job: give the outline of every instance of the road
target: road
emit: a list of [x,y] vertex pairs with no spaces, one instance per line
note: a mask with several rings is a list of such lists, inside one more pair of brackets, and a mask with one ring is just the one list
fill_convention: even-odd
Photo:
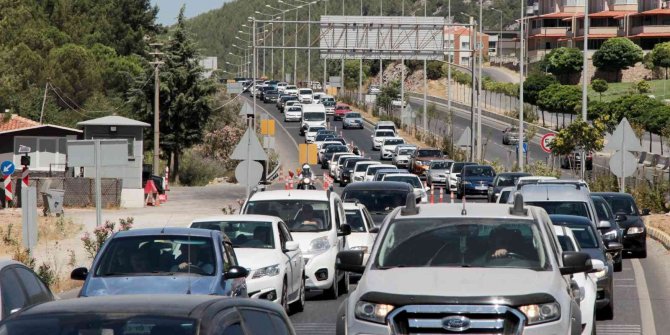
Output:
[[[615,316],[613,320],[598,321],[597,326],[598,334],[613,335],[618,334],[643,335],[670,334],[670,297],[670,258],[667,251],[659,244],[652,240],[648,240],[648,259],[625,259],[622,273],[615,273]],[[341,297],[337,300],[324,300],[318,291],[311,292],[304,312],[290,315],[298,334],[334,334],[335,324],[335,312],[345,297]],[[297,143],[304,143],[304,138],[298,135],[299,124],[296,122],[284,123],[282,114],[278,112],[274,105],[258,103],[260,110],[276,120],[279,127],[276,133],[276,141],[292,159],[297,159]],[[363,150],[366,156],[379,159],[379,152],[371,150],[372,142],[370,137],[372,133],[370,124],[362,130],[343,130],[343,136],[347,142],[351,142]],[[488,159],[505,158],[510,147],[500,145],[501,135],[491,138],[486,153]],[[454,120],[457,131],[462,132],[469,122],[464,113],[456,113]],[[500,131],[503,125],[486,122],[482,128],[484,133]],[[531,156],[535,153],[539,154],[540,149],[538,144],[532,143],[530,147]],[[341,123],[331,121],[331,127],[337,127],[339,132]],[[292,144],[294,149],[294,154],[290,154]],[[320,168],[316,167],[315,171],[319,174]],[[643,314],[640,310],[649,312]],[[246,95],[243,99],[250,99]],[[285,163],[289,161],[282,158]]]

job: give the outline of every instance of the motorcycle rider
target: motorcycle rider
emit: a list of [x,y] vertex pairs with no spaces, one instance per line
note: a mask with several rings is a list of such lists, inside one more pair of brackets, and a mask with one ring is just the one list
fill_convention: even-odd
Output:
[[301,169],[300,174],[298,177],[298,179],[303,180],[301,179],[307,178],[311,178],[313,177],[311,169],[309,165],[310,164],[304,164]]
[[301,171],[300,172],[299,177],[298,175],[299,182],[297,186],[298,189],[316,189],[314,185],[313,184],[313,174],[309,165],[308,164],[304,164]]

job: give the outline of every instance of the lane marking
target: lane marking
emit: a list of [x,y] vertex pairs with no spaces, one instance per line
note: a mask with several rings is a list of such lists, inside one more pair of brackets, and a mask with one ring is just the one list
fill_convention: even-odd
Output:
[[643,268],[639,260],[637,259],[632,259],[631,262],[637,285],[637,290],[640,308],[641,324],[645,335],[656,335],[656,331],[652,306],[649,292]]

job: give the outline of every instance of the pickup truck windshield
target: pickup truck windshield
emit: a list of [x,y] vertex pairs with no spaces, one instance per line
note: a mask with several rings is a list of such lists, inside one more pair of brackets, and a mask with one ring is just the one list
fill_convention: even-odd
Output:
[[533,221],[472,218],[462,218],[401,219],[391,222],[383,238],[374,263],[377,269],[386,269],[396,267],[474,267],[497,268],[517,268],[543,270],[550,266],[539,227]]
[[552,201],[538,201],[534,202],[524,202],[528,205],[542,207],[549,215],[558,214],[571,215],[585,217],[590,219],[590,218],[586,202]]
[[442,157],[442,152],[439,150],[418,150],[417,155],[419,157]]
[[272,200],[270,201],[249,201],[246,208],[245,214],[252,214],[267,215],[279,217],[286,223],[292,232],[312,232],[327,231],[331,229],[329,202],[325,201],[303,200]]

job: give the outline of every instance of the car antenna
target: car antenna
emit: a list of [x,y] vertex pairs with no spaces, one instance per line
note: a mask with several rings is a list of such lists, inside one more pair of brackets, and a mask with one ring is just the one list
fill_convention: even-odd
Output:
[[171,221],[172,217],[173,219],[174,214],[171,214],[167,221],[166,222],[165,226],[162,228],[161,233],[162,234],[166,233],[165,232],[165,230]]
[[463,195],[462,200],[462,209],[461,214],[462,216],[466,216],[467,215],[467,211],[465,207],[466,203],[466,195]]
[[187,254],[187,265],[188,271],[187,269],[188,275],[187,273],[188,286],[186,294],[190,295],[191,294],[191,261],[190,257],[191,241],[191,235],[190,231],[188,235]]

